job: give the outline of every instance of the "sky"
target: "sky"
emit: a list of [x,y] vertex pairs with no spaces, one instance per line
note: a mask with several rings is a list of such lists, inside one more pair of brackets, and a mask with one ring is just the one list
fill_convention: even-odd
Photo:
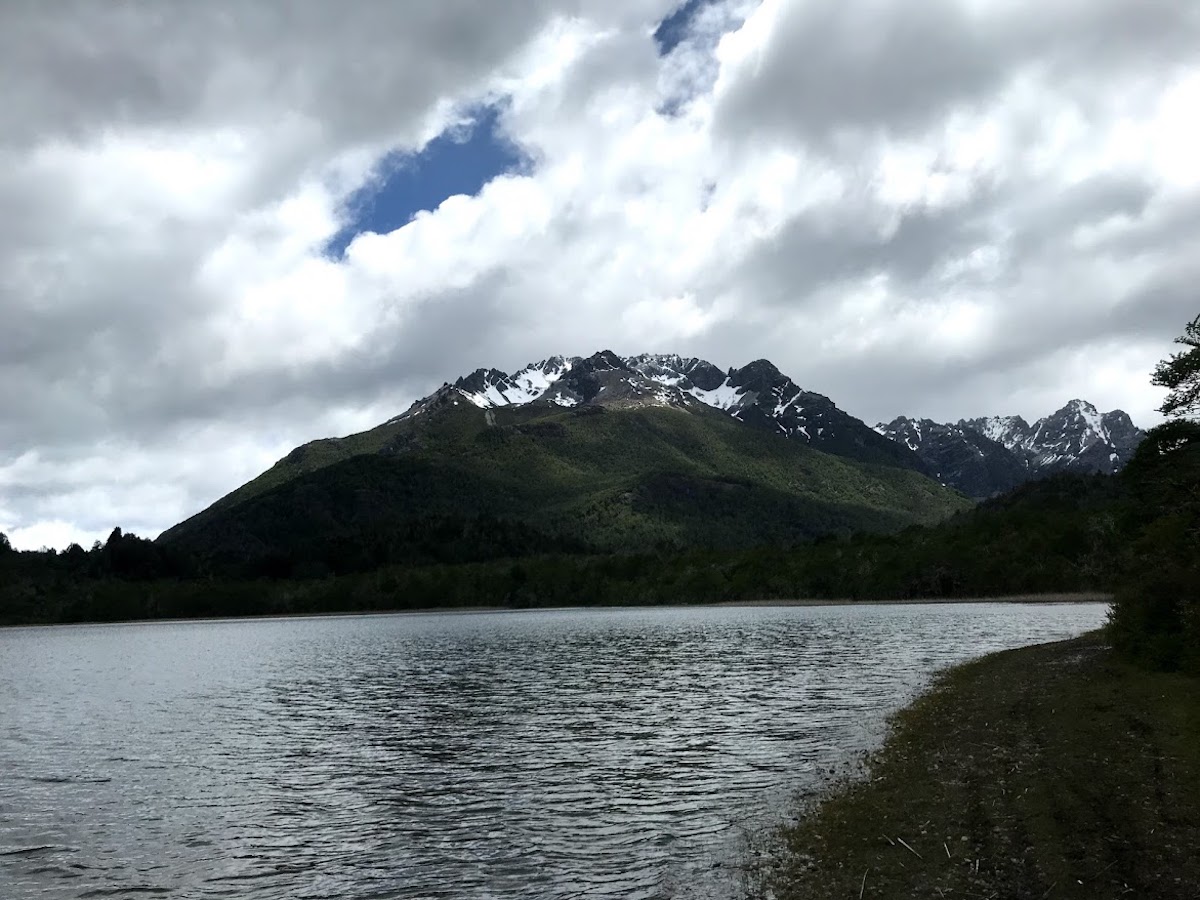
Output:
[[118,527],[150,537],[249,480],[302,442],[378,425],[444,382],[483,366],[509,371],[556,354],[676,352],[731,368],[761,357],[870,424],[902,414],[948,421],[993,413],[1043,417],[1077,396],[1153,426],[1162,397],[1148,373],[1200,308],[1200,4],[1173,0],[520,0],[416,0],[406,3],[210,0],[192,3],[7,0],[0,12],[0,418],[0,528],[18,548],[86,546]]

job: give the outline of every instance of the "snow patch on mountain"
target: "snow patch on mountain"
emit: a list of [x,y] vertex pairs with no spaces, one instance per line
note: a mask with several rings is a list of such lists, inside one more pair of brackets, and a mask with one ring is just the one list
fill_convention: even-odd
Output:
[[693,386],[687,389],[690,394],[707,405],[722,410],[728,410],[735,409],[745,397],[745,393],[726,381],[713,390],[704,390]]
[[454,386],[465,398],[480,408],[487,409],[509,405],[522,405],[536,400],[548,391],[554,384],[571,370],[575,361],[559,357],[552,358],[531,364],[511,375],[494,369],[480,369],[470,375],[459,379]]
[[1029,437],[1030,427],[1021,416],[995,416],[971,420],[964,420],[959,423],[972,427],[991,440],[1003,445],[1011,450],[1020,445],[1022,441]]
[[1089,434],[1104,442],[1108,442],[1108,434],[1100,414],[1092,404],[1079,400],[1073,400],[1070,405],[1083,421]]

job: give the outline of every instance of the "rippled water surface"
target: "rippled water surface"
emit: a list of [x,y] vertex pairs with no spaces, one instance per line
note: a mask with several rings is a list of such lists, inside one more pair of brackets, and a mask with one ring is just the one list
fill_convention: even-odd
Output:
[[431,897],[729,897],[737,864],[746,835],[780,819],[795,791],[813,785],[829,767],[882,738],[882,717],[910,697],[937,667],[991,650],[1071,636],[1101,624],[1104,606],[977,605],[556,611],[115,625],[0,630],[0,897],[132,897],[136,891],[180,897],[306,898]]

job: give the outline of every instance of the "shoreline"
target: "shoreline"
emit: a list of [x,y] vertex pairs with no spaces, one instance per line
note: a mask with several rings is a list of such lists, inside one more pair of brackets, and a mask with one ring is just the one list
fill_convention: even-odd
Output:
[[1002,651],[944,670],[927,690],[890,718],[887,738],[858,774],[845,776],[818,792],[812,805],[799,805],[797,823],[779,828],[766,855],[745,867],[756,896],[787,900],[857,897],[985,897],[1021,900],[1133,896],[1147,900],[1193,900],[1200,891],[1200,739],[1200,678],[1139,669],[1115,657],[1101,630],[1074,639]]
[[711,604],[680,604],[680,606],[758,607],[788,607],[918,605],[981,604],[988,603],[1025,604],[1059,604],[1112,603],[1113,597],[1112,593],[1096,592],[1053,592],[1041,594],[1021,594],[979,597],[864,600],[842,599],[806,599],[747,601],[723,601]]
[[473,606],[445,607],[425,607],[412,609],[341,611],[237,616],[219,616],[92,620],[65,622],[0,623],[0,629],[76,626],[111,626],[137,624],[160,624],[242,622],[280,620],[435,615],[458,615],[605,610],[701,609],[706,608],[801,608],[863,606],[986,604],[1003,604],[1022,605],[1045,604],[1068,605],[1112,602],[1112,594],[1096,592],[1027,594],[986,597],[866,600],[805,598],[771,600],[721,601],[713,603],[698,603],[554,606],[539,607]]

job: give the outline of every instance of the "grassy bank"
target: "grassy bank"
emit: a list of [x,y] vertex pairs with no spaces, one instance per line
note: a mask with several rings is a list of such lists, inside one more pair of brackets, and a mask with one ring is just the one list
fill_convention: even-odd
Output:
[[885,748],[872,760],[867,777],[843,786],[785,835],[780,864],[767,878],[766,895],[781,898],[927,897],[1024,898],[1165,898],[1195,900],[1200,889],[1200,681],[1185,676],[1149,673],[1117,661],[1098,635],[998,654],[945,673],[925,696],[897,716]]

